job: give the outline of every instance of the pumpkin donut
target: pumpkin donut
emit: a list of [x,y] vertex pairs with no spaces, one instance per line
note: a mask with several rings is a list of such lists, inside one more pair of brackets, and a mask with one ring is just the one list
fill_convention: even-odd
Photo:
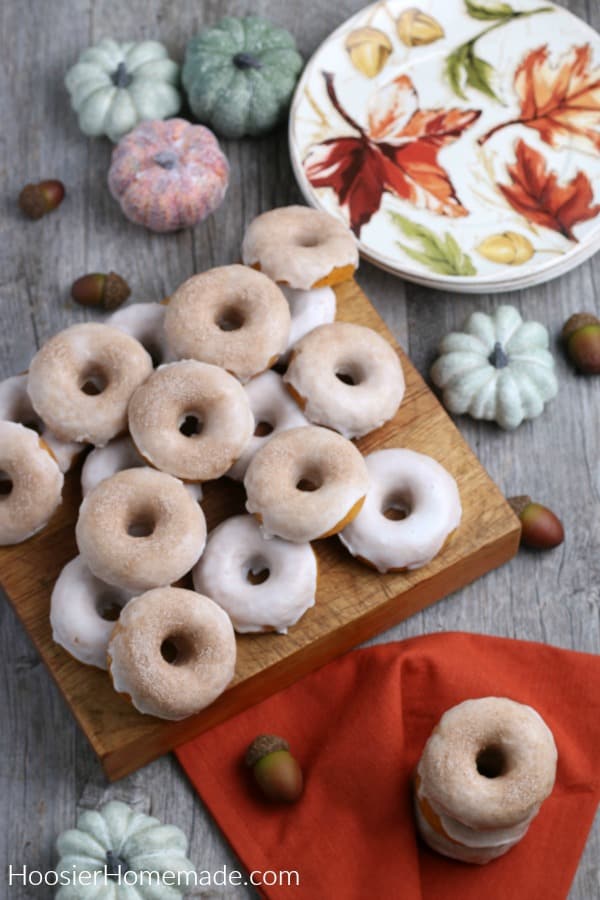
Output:
[[80,508],[75,532],[78,547],[84,561],[96,577],[109,584],[132,593],[172,583],[190,571],[203,551],[206,538],[206,524],[202,510],[179,480],[170,475],[146,467],[121,471],[99,483],[84,499]]
[[42,529],[48,522],[60,504],[64,479],[55,459],[36,432],[17,423],[0,420],[0,546],[11,545],[24,541]]
[[264,275],[240,265],[231,265],[213,269],[188,279],[174,292],[166,309],[165,328],[168,342],[179,359],[195,359],[224,368],[243,382],[269,368],[286,349],[290,330],[290,310],[281,290]]
[[45,343],[32,360],[28,381],[28,391],[34,409],[47,425],[62,441],[87,441],[100,447],[127,428],[127,407],[134,390],[152,373],[152,360],[139,342],[116,328],[96,323],[76,324],[60,332]]
[[168,346],[164,329],[165,307],[164,303],[150,302],[132,304],[118,310],[106,319],[106,324],[119,329],[139,341],[150,355],[155,366],[173,361],[174,357]]
[[281,357],[280,362],[287,362],[292,348],[300,339],[317,327],[334,321],[336,313],[336,295],[331,287],[323,287],[310,290],[298,290],[282,285],[281,289],[289,304],[291,316],[291,325],[287,350]]
[[395,415],[405,393],[405,381],[400,361],[392,346],[373,329],[345,322],[334,322],[317,327],[295,345],[284,380],[310,421],[337,430],[348,439],[362,436],[378,428]]
[[351,278],[358,266],[359,258],[356,240],[349,229],[339,220],[325,212],[295,204],[265,212],[253,220],[247,230],[242,245],[242,257],[244,264],[265,273],[272,280],[295,289],[304,290],[335,285]]
[[428,740],[418,765],[415,789],[415,803],[417,823],[423,839],[436,851],[454,859],[482,864],[503,854],[521,840],[544,801],[552,791],[556,775],[557,751],[552,733],[539,714],[532,708],[507,698],[486,697],[463,702],[445,712]]
[[253,458],[247,470],[244,483],[247,494],[246,509],[257,516],[266,537],[275,535],[290,541],[300,543],[330,536],[338,532],[358,514],[368,489],[368,473],[363,457],[354,445],[333,431],[315,426],[307,426],[283,431],[272,438]]
[[187,360],[160,367],[133,395],[129,408],[129,425],[131,436],[140,454],[153,466],[188,481],[204,481],[217,478],[224,474],[240,456],[250,440],[254,430],[254,420],[244,388],[234,377],[216,366],[194,360]]
[[63,473],[69,471],[78,455],[83,451],[85,445],[77,442],[62,441],[48,429],[34,410],[27,392],[27,374],[21,374],[9,378],[0,383],[0,420],[19,423],[37,432],[55,458],[60,468]]
[[373,452],[365,457],[370,483],[365,501],[358,515],[339,533],[339,538],[351,554],[382,572],[407,570],[422,567],[437,555],[450,535],[460,524],[462,512],[458,487],[453,477],[436,461],[430,457],[407,449],[392,448]]
[[135,708],[142,713],[170,720],[179,720],[198,712],[214,701],[225,689],[235,674],[236,646],[233,628],[227,613],[208,597],[180,588],[164,587],[151,590],[129,601],[114,629],[108,648],[108,666],[115,691],[128,695]]

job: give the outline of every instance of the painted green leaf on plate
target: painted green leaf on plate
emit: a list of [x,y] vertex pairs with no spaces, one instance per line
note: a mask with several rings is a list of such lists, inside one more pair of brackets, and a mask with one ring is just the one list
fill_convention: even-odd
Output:
[[398,246],[412,259],[422,264],[432,271],[442,275],[470,277],[476,275],[477,271],[470,257],[464,253],[457,242],[448,231],[442,237],[420,224],[412,221],[397,213],[390,213],[391,220],[402,232],[408,238],[419,244],[420,250],[398,240]]

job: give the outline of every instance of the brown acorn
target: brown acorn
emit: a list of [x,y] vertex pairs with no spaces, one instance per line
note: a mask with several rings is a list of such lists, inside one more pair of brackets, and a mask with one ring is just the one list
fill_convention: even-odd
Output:
[[569,318],[563,327],[562,336],[566,346],[567,354],[578,370],[584,374],[600,374],[600,320],[595,315],[588,313],[577,313]]
[[19,207],[28,218],[36,220],[57,208],[63,201],[65,194],[65,188],[60,180],[45,180],[35,184],[31,183],[26,185],[21,191],[18,199]]
[[533,502],[528,495],[509,497],[508,502],[522,523],[521,544],[532,549],[543,550],[553,549],[564,542],[564,528],[559,518],[548,508],[538,503]]
[[273,802],[288,803],[295,803],[302,794],[303,786],[303,779],[302,772],[297,762],[290,752],[289,745],[284,739],[275,735],[263,735],[258,736],[249,747],[245,756],[245,763],[252,771],[255,782],[265,798]]
[[99,273],[91,273],[81,277],[72,284],[71,293],[73,300],[82,306],[99,306],[107,310],[112,310],[120,306],[130,296],[131,292],[129,285],[121,276],[112,271],[107,274]]

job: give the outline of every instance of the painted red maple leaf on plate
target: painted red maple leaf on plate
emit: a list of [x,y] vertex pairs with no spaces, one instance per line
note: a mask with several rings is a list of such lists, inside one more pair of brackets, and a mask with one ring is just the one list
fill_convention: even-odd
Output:
[[441,148],[457,140],[481,115],[480,110],[444,109],[420,110],[417,92],[411,79],[405,75],[401,75],[372,94],[367,108],[367,124],[363,127],[345,111],[336,94],[333,75],[323,72],[328,95],[334,108],[356,134],[326,140],[310,148],[304,163],[306,175],[312,186],[331,188],[337,196],[340,206],[347,209],[351,228],[357,236],[380,207],[383,195],[387,192],[420,208],[451,217],[468,216],[468,211],[460,202],[448,173],[438,161],[438,154]]
[[578,240],[572,230],[576,224],[592,219],[600,213],[600,204],[593,205],[594,196],[591,184],[586,174],[580,170],[568,183],[559,184],[557,173],[548,170],[546,158],[520,139],[516,148],[516,163],[507,169],[513,183],[508,185],[497,184],[512,207],[532,222],[559,232],[571,240]]

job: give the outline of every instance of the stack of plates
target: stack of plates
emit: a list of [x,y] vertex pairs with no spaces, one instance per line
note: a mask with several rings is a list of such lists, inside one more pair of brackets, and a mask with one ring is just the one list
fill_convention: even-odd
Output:
[[307,202],[341,217],[355,231],[363,257],[405,279],[444,290],[475,293],[517,290],[555,278],[583,262],[600,248],[600,35],[567,11],[544,0],[424,0],[420,10],[412,0],[387,0],[368,6],[335,31],[313,55],[298,86],[290,114],[290,151],[296,177]]

